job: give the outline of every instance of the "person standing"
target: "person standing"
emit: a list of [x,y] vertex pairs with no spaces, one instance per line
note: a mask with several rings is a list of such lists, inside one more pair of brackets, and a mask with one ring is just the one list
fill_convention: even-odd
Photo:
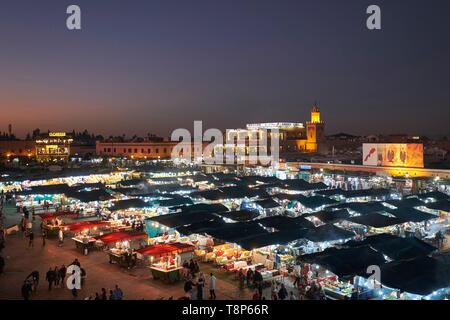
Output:
[[55,273],[53,269],[51,268],[49,268],[49,270],[46,274],[46,280],[48,283],[49,284],[48,289],[50,291],[55,280]]
[[116,300],[122,300],[123,298],[123,292],[119,287],[117,284],[115,285],[114,294],[116,298]]
[[64,242],[64,233],[62,228],[60,228],[58,232],[58,246],[62,246]]
[[107,300],[107,293],[105,288],[102,288],[101,291],[102,291],[101,296],[101,300]]
[[203,274],[200,274],[197,283],[197,300],[203,300],[203,291],[205,279],[204,280]]
[[280,300],[285,300],[287,298],[288,294],[288,293],[283,283],[282,283],[278,292],[278,296]]
[[46,243],[47,232],[44,228],[42,231],[42,247],[45,247]]
[[31,230],[28,236],[29,238],[29,247],[34,247],[34,234]]
[[216,286],[216,278],[213,273],[210,273],[209,286],[210,296],[210,300],[216,300],[216,296],[215,292]]

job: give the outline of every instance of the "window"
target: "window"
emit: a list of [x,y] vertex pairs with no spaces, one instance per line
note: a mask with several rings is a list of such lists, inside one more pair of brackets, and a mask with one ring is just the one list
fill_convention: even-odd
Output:
[[144,149],[142,147],[141,152],[141,153],[145,153]]
[[107,148],[104,148],[104,152],[107,152]]
[[127,153],[127,151],[124,147],[123,152],[126,153]]
[[138,151],[136,147],[134,150],[134,153],[137,153]]
[[157,147],[156,149],[156,153],[159,153],[159,149]]
[[148,153],[150,154],[151,153],[151,149],[148,149]]
[[116,148],[115,149],[114,147],[113,152],[116,153]]
[[132,153],[132,149],[130,147],[128,150],[128,153]]
[[110,153],[111,152],[111,148],[108,148],[108,151],[106,152]]
[[164,153],[167,153],[167,148],[164,148]]

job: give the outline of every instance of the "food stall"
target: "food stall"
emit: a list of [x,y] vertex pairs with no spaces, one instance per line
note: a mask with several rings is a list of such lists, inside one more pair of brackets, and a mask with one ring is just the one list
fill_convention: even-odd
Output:
[[101,233],[100,229],[101,230],[107,229],[109,226],[109,221],[86,221],[82,222],[78,222],[62,226],[65,233],[66,232],[71,232],[75,234],[72,238],[76,245],[77,249],[81,251],[83,254],[87,255],[90,250],[95,248],[96,240],[91,234],[94,233]]
[[174,243],[170,244],[155,244],[136,251],[138,259],[147,260],[152,275],[155,280],[161,280],[165,282],[172,283],[180,280],[180,271],[182,268],[182,261],[191,259],[195,248],[195,247],[191,245],[183,243]]
[[73,212],[45,212],[37,215],[42,219],[42,224],[43,228],[47,231],[47,236],[57,236],[61,225],[63,224],[63,219],[66,218],[74,218],[78,216],[78,214]]
[[113,232],[106,234],[102,235],[96,238],[96,246],[103,248],[111,246],[107,251],[109,258],[109,263],[116,263],[123,267],[129,268],[136,265],[136,255],[133,251],[133,249],[143,247],[143,243],[146,243],[148,237],[146,233],[142,232]]

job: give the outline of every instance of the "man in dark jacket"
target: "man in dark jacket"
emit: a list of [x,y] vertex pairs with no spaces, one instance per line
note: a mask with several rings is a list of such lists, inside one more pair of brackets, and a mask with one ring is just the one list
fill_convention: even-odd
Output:
[[51,267],[48,272],[46,274],[46,281],[48,281],[49,285],[49,290],[53,289],[52,288],[52,286],[56,279],[56,274],[55,272]]

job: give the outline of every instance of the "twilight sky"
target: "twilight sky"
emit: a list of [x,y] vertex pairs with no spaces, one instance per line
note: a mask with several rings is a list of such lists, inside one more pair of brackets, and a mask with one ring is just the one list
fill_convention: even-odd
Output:
[[[183,127],[192,129],[194,120],[204,120],[204,128],[241,128],[245,123],[282,121],[303,122],[307,120],[311,104],[317,99],[327,125],[326,134],[341,132],[357,134],[384,133],[449,134],[450,104],[450,0],[190,0],[186,1],[164,0],[1,0],[0,7],[0,131],[7,131],[7,124],[12,123],[14,132],[22,136],[36,128],[56,130],[88,130],[107,135],[114,134],[141,135],[149,132],[168,136],[173,129]],[[369,31],[366,27],[366,7],[377,3],[382,9],[382,31]],[[66,7],[71,4],[80,5],[82,12],[82,31],[66,30]]]

